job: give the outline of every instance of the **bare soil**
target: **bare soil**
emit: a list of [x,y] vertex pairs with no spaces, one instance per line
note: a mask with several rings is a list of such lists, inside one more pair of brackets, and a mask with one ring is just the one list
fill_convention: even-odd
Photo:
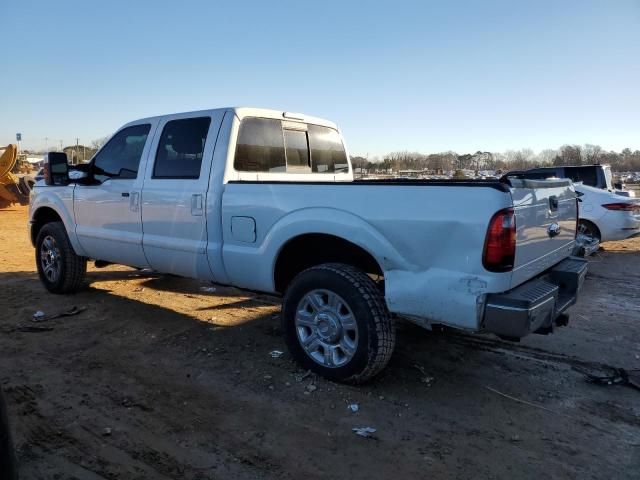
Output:
[[[599,386],[588,383],[575,366],[606,373],[610,367],[640,368],[640,239],[603,245],[605,250],[592,258],[583,296],[571,312],[571,324],[549,336],[532,335],[516,345],[489,336],[447,332],[428,332],[401,321],[396,352],[388,368],[372,383],[357,387],[334,384],[302,372],[285,352],[281,358],[271,358],[270,351],[284,349],[280,328],[278,299],[221,287],[210,293],[201,282],[116,267],[89,270],[87,289],[73,296],[55,296],[44,291],[35,272],[34,253],[27,236],[27,209],[15,207],[0,211],[0,382],[7,398],[23,478],[88,479],[403,478],[638,479],[640,470],[640,392],[627,386]],[[35,324],[30,319],[38,309],[50,315],[76,306],[88,308],[78,315]],[[377,428],[374,438],[356,437],[351,428],[363,426]],[[47,331],[23,331],[23,325],[48,327]],[[352,402],[360,405],[357,414],[347,408]]]

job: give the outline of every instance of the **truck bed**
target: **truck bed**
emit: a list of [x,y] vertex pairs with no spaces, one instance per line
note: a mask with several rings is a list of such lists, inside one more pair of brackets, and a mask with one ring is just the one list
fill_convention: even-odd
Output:
[[[486,294],[504,292],[526,281],[568,256],[573,243],[573,235],[567,225],[563,225],[570,238],[548,238],[545,232],[551,222],[546,216],[549,195],[559,195],[562,199],[564,221],[575,225],[575,199],[567,181],[561,186],[539,183],[537,189],[517,188],[496,180],[390,180],[385,179],[346,182],[280,181],[230,181],[225,187],[222,203],[222,256],[229,283],[256,290],[273,290],[273,261],[284,243],[300,234],[315,232],[343,238],[363,248],[374,256],[384,272],[388,308],[396,313],[464,327],[474,330],[479,329],[478,304]],[[517,274],[488,272],[483,266],[482,257],[489,221],[497,211],[514,208],[519,226],[516,260],[520,259],[524,266],[516,265]],[[242,241],[231,227],[235,219],[248,217],[255,223],[255,242]]]

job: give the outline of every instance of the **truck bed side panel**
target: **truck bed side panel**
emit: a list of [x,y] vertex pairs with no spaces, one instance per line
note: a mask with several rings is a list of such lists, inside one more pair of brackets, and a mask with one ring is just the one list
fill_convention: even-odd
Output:
[[[278,253],[286,241],[304,233],[329,233],[343,238],[362,247],[375,257],[385,274],[386,299],[389,309],[393,312],[477,330],[479,323],[477,303],[483,301],[485,293],[505,291],[509,288],[511,273],[488,273],[482,266],[482,253],[489,220],[496,211],[511,206],[511,194],[495,188],[466,188],[446,185],[304,184],[231,182],[225,186],[223,198],[223,255],[226,271],[233,284],[250,289],[274,291],[273,272]],[[250,217],[256,221],[256,242],[236,240],[232,231],[233,217]]]

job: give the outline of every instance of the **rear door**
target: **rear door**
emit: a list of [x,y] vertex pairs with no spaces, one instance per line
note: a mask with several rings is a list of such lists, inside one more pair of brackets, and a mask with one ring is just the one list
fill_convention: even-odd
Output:
[[576,195],[570,180],[522,180],[510,179],[512,187],[510,188],[516,217],[516,251],[515,264],[512,277],[512,288],[542,272],[570,255],[574,244],[577,213]]
[[190,114],[172,115],[161,120],[151,151],[149,165],[146,172],[142,194],[143,249],[151,267],[159,271],[194,278],[209,280],[213,279],[207,260],[207,245],[206,200],[215,143],[224,112],[212,112],[204,114]]

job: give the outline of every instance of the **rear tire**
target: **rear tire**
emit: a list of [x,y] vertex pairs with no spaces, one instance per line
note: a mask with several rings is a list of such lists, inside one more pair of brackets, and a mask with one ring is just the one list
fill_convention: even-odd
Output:
[[294,359],[303,367],[333,381],[348,383],[361,383],[370,380],[386,366],[392,354],[395,344],[395,324],[388,311],[383,296],[374,281],[362,271],[350,265],[335,263],[329,263],[312,267],[297,275],[287,289],[282,308],[282,320],[286,344]]
[[49,292],[59,294],[74,293],[82,287],[85,278],[87,262],[86,258],[76,255],[71,245],[63,222],[52,222],[44,225],[38,233],[36,241],[36,262],[40,279]]

